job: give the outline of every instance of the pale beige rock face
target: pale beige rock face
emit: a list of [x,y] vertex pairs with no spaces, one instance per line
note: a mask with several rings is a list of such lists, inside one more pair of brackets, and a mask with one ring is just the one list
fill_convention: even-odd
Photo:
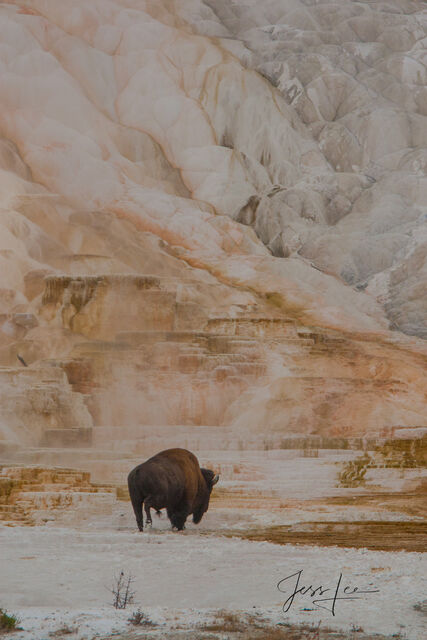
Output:
[[[2,442],[60,445],[93,435],[95,445],[146,454],[148,426],[232,427],[229,442],[266,433],[355,434],[386,431],[397,426],[426,426],[424,379],[425,343],[387,332],[390,319],[396,328],[423,337],[425,329],[425,163],[426,153],[423,39],[425,16],[416,3],[379,5],[239,1],[235,3],[189,1],[75,0],[72,9],[66,0],[31,0],[0,5],[0,352],[1,394],[8,398],[10,388],[26,399],[4,404],[0,431]],[[41,418],[31,427],[27,397],[38,397]],[[47,368],[59,376],[52,388],[41,373]],[[18,354],[31,366],[15,375]],[[148,446],[171,442],[167,434]],[[128,438],[116,432],[128,428]]]
[[1,367],[0,372],[0,397],[1,401],[0,420],[0,444],[13,449],[15,445],[23,444],[33,446],[40,444],[48,430],[58,428],[74,428],[77,424],[82,430],[92,427],[92,419],[83,401],[82,395],[73,391],[64,372],[58,367],[50,367],[46,366],[22,369]]
[[[250,214],[246,210],[242,221],[252,225],[261,239],[277,255],[291,255],[296,252],[312,261],[324,271],[333,273],[353,286],[365,287],[378,274],[383,274],[380,298],[391,321],[404,332],[426,337],[426,276],[422,268],[427,252],[425,239],[427,190],[426,168],[427,146],[426,38],[427,18],[424,5],[414,2],[363,3],[273,0],[261,3],[250,0],[191,0],[185,4],[184,14],[198,32],[218,36],[222,44],[233,50],[245,65],[255,69],[268,78],[305,125],[328,166],[310,165],[310,177],[301,161],[305,156],[299,141],[297,155],[292,157],[288,149],[282,155],[293,164],[284,177],[277,169],[285,163],[275,155],[267,133],[261,134],[266,147],[261,158],[252,147],[249,157],[262,163],[274,188],[256,185],[258,199]],[[227,134],[231,145],[247,153],[238,127],[232,126]],[[280,140],[280,130],[267,108],[261,123],[255,130],[272,127]],[[240,128],[244,128],[248,107],[239,105]],[[221,78],[218,87],[227,82]],[[229,46],[237,41],[240,46]]]

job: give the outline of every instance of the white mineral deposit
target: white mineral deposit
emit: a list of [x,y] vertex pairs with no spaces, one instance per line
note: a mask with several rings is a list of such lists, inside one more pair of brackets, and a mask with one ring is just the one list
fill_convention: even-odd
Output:
[[[370,640],[375,633],[382,639],[422,640],[426,637],[427,263],[427,7],[417,0],[72,0],[0,0],[0,636],[12,623],[14,640],[75,639],[287,640]],[[194,451],[202,466],[221,475],[201,524],[173,533],[165,509],[142,534],[137,529],[126,485],[129,470],[168,447]],[[314,603],[309,591],[292,599],[276,585],[290,576],[299,576],[305,586],[367,591],[360,600]],[[121,574],[130,577],[135,601],[122,610],[113,608],[112,583]]]

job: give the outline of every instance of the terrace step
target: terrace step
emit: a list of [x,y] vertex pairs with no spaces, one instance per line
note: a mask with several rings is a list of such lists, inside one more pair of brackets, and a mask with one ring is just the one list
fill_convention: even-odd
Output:
[[74,463],[78,460],[79,468],[83,470],[83,464],[89,464],[93,461],[101,459],[107,462],[115,460],[118,455],[109,449],[81,448],[39,448],[31,448],[21,451],[15,458],[15,463],[44,465],[45,466],[55,466],[58,460],[57,464],[64,467]]
[[116,488],[110,484],[90,483],[90,473],[78,470],[40,467],[5,466],[0,469],[0,485],[5,489],[0,494],[0,521],[9,524],[33,524],[52,519],[52,513],[46,518],[46,512],[61,513],[72,507],[74,514],[83,508],[82,514],[88,512],[102,514],[111,513],[113,505],[116,499]]
[[242,336],[255,337],[259,339],[278,337],[293,337],[298,338],[297,329],[294,321],[286,318],[252,317],[232,318],[224,317],[222,318],[212,318],[208,320],[207,327],[207,331],[216,334],[221,334],[231,336]]
[[32,519],[27,515],[23,507],[15,505],[4,505],[0,504],[0,521],[10,526],[13,525],[32,525],[33,523]]
[[42,446],[51,447],[65,447],[69,446],[84,447],[90,445],[92,442],[92,427],[86,428],[77,428],[55,429],[48,429],[44,431],[43,437],[41,443]]
[[196,331],[159,331],[154,330],[150,331],[127,331],[116,334],[116,341],[122,344],[134,347],[140,345],[161,342],[194,343],[203,344],[207,342],[208,334]]

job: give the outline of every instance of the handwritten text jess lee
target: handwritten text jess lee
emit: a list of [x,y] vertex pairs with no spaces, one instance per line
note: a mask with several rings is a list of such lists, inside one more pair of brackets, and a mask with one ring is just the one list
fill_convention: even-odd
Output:
[[[292,592],[283,605],[283,610],[285,613],[289,611],[297,595],[306,596],[311,599],[312,604],[331,612],[334,617],[337,600],[354,600],[361,599],[362,594],[378,593],[380,590],[360,590],[356,587],[345,586],[340,593],[342,578],[341,572],[332,597],[321,598],[327,592],[331,592],[332,589],[323,587],[323,584],[316,587],[312,585],[308,586],[300,586],[300,580],[303,569],[280,580],[277,586],[278,590],[285,594],[289,583],[285,584],[289,579],[296,578],[295,584]],[[329,608],[325,603],[330,603]]]

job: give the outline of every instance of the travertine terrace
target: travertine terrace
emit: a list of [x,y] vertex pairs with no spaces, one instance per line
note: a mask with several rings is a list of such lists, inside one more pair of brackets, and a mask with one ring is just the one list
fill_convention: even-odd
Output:
[[1,169],[0,270],[0,449],[5,462],[70,464],[70,456],[96,473],[97,460],[116,462],[99,467],[101,480],[119,480],[126,466],[121,456],[140,457],[164,445],[197,443],[197,449],[254,448],[292,436],[344,437],[390,437],[398,429],[427,427],[425,319],[425,146],[425,13],[419,3],[323,3],[277,0],[265,3],[187,0],[183,2],[76,1],[71,12],[61,0],[29,0],[0,4]]
[[35,467],[28,468],[18,467],[3,467],[0,473],[0,521],[31,526],[48,522],[64,516],[68,525],[77,524],[84,513],[95,515],[111,514],[116,495],[115,489],[110,486],[95,485],[90,482],[89,473],[75,471],[71,469],[59,469],[51,470]]

